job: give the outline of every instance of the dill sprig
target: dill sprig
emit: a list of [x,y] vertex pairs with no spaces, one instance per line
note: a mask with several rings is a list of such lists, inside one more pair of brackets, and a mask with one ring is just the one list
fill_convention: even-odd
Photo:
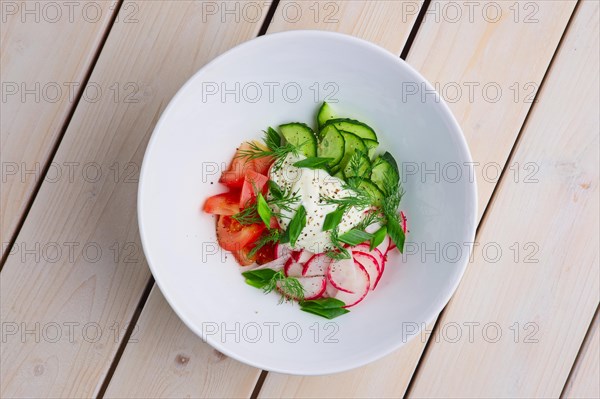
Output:
[[280,168],[286,156],[291,153],[298,156],[300,145],[293,145],[290,143],[283,144],[282,136],[273,128],[270,127],[264,132],[263,139],[264,144],[256,141],[249,142],[249,149],[245,150],[239,150],[236,157],[242,158],[248,161],[260,158],[271,157],[275,159],[273,167],[275,171]]
[[278,289],[282,295],[279,301],[280,304],[284,302],[295,300],[302,301],[304,300],[304,289],[300,282],[295,277],[288,277],[280,270],[274,274],[267,284],[263,288],[264,293],[269,293],[276,289]]
[[334,248],[327,251],[326,254],[329,258],[336,260],[345,259],[350,259],[351,255],[347,249],[343,245],[339,239],[339,229],[337,226],[330,232],[330,237],[332,244]]
[[370,196],[361,190],[352,190],[357,195],[338,198],[334,198],[322,196],[320,199],[321,202],[328,204],[333,204],[346,208],[350,207],[354,207],[358,209],[364,209],[372,205],[372,200]]
[[368,212],[354,228],[358,230],[366,230],[367,228],[368,227],[377,222],[382,222],[386,219],[385,218],[378,210],[374,209],[374,210]]
[[266,234],[264,234],[256,241],[255,245],[252,249],[248,254],[248,257],[253,258],[258,252],[262,248],[266,245],[270,244],[270,243],[274,244],[279,242],[281,235],[281,231],[278,229],[268,229]]

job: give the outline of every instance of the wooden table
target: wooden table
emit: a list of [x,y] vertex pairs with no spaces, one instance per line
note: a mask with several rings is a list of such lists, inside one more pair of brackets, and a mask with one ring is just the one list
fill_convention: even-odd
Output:
[[[600,397],[600,335],[598,305],[600,301],[599,234],[599,4],[597,0],[463,2],[427,1],[288,1],[15,1],[1,0],[1,127],[2,163],[1,216],[2,264],[0,290],[2,331],[1,350],[1,397],[141,397],[479,397]],[[439,317],[416,339],[389,356],[360,369],[325,377],[298,377],[265,372],[224,357],[189,331],[172,311],[155,285],[141,251],[136,218],[136,193],[140,162],[157,119],[178,88],[199,68],[229,48],[259,35],[294,29],[322,29],[346,33],[372,41],[405,59],[438,88],[463,128],[476,164],[480,217],[474,254],[459,288]]]

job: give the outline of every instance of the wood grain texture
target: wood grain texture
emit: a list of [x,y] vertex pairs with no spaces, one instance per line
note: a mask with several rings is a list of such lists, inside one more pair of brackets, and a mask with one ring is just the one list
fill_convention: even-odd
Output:
[[[139,343],[128,344],[106,391],[107,397],[181,397],[188,394],[193,397],[238,396],[250,397],[261,370],[249,368],[229,359],[225,363],[233,376],[233,370],[241,376],[228,390],[221,386],[223,376],[217,374],[213,377],[219,389],[211,389],[201,385],[204,380],[205,367],[199,366],[186,373],[163,373],[173,367],[175,348],[185,348],[190,364],[201,364],[214,358],[214,351],[187,329],[175,315],[155,286],[139,320],[140,331],[153,320],[168,318],[173,321],[160,328],[154,328],[146,333]],[[358,35],[365,38],[386,40],[387,44],[399,53],[402,49],[417,13],[412,14],[404,27],[398,4],[387,1],[371,2],[365,1],[336,2],[339,7],[335,17],[344,22],[338,25],[338,31],[345,33]],[[274,22],[268,30],[308,29],[307,21],[298,24],[291,22],[286,27],[276,20],[281,17],[286,2],[281,2],[275,12]],[[157,342],[175,342],[166,348],[159,346]],[[356,24],[362,25],[361,31],[353,31]],[[308,3],[294,2],[302,5],[304,11]],[[139,369],[144,369],[144,376],[140,377]],[[367,21],[356,20],[364,15]],[[333,2],[321,2],[322,7]],[[327,24],[328,29],[334,29],[333,25]],[[309,10],[302,14],[307,18]],[[382,34],[373,32],[387,32],[387,36]],[[323,28],[326,26],[321,24],[316,27]],[[139,383],[141,377],[146,383]],[[419,6],[421,2],[411,2]],[[154,377],[156,382],[149,383]],[[390,13],[395,18],[389,19]]]
[[248,397],[258,378],[260,371],[254,368],[243,365],[227,357],[201,341],[192,331],[187,328],[169,306],[155,284],[137,325],[135,338],[130,341],[105,394],[105,398],[128,398],[133,397],[156,398],[213,398],[220,397],[227,398]]
[[[462,8],[463,18],[456,22],[442,1],[431,3],[407,58],[407,62],[415,67],[432,83],[438,82],[443,96],[445,87],[461,87],[464,93],[449,104],[465,134],[475,161],[481,164],[496,162],[501,171],[532,103],[522,101],[516,101],[508,88],[516,82],[521,86],[529,81],[538,86],[541,82],[575,5],[575,2],[538,2],[537,24],[517,22],[509,7],[515,3],[500,3],[504,17],[497,21],[477,16],[469,23],[467,9]],[[421,338],[412,342],[385,358],[366,367],[332,376],[316,377],[296,377],[269,373],[261,390],[260,397],[369,397],[401,397],[405,392],[430,334],[421,334]],[[499,84],[505,92],[495,103],[480,94],[469,96],[468,85],[481,88],[489,83]],[[479,216],[483,213],[496,182],[491,178],[488,183],[478,174]],[[545,37],[544,43],[540,43],[539,37]],[[386,381],[377,385],[371,381]],[[483,167],[474,169],[481,172]],[[506,63],[510,58],[510,68]]]
[[600,397],[600,312],[597,311],[585,341],[582,346],[577,360],[573,367],[571,374],[561,397],[564,398],[576,398],[595,399]]
[[305,29],[334,31],[352,35],[375,43],[398,55],[402,50],[422,5],[423,0],[406,0],[398,1],[376,0],[312,1],[303,1],[283,0],[279,4],[267,32],[272,33],[290,30]]
[[79,91],[113,15],[117,0],[97,2],[87,0],[80,2],[59,1],[49,5],[38,1],[3,1],[0,8],[2,22],[0,26],[0,66],[2,86],[2,98],[0,104],[0,163],[2,170],[0,197],[0,241],[3,255],[21,219],[45,164],[75,102],[76,95]]
[[[535,182],[526,183],[507,176],[502,180],[482,226],[478,240],[482,244],[491,243],[504,250],[500,258],[492,252],[475,251],[473,264],[469,267],[458,290],[438,322],[443,327],[453,326],[439,342],[432,342],[416,376],[409,396],[420,398],[445,397],[477,398],[490,397],[559,397],[600,299],[599,249],[597,243],[599,221],[598,170],[599,121],[598,112],[600,101],[598,69],[600,65],[598,1],[586,1],[580,5],[556,57],[514,153],[515,163],[535,162],[539,167]],[[466,323],[479,323],[469,339]],[[509,249],[515,242],[520,249],[520,255]],[[463,334],[455,339],[455,330]]]
[[[149,2],[124,2],[121,12],[133,5],[137,8],[136,23],[115,23],[90,80],[101,86],[104,94],[97,102],[83,102],[79,104],[55,158],[57,164],[78,163],[70,180],[68,175],[53,183],[45,181],[17,239],[20,250],[9,256],[0,278],[0,304],[2,327],[15,330],[3,337],[0,366],[1,397],[88,397],[97,395],[151,274],[141,252],[135,211],[138,172],[147,141],[162,110],[177,90],[197,69],[222,52],[256,35],[261,21],[221,22],[220,15],[204,20],[203,3],[192,1],[153,1]],[[117,101],[110,89],[116,82],[123,88],[130,83],[134,85],[128,102],[122,95]]]

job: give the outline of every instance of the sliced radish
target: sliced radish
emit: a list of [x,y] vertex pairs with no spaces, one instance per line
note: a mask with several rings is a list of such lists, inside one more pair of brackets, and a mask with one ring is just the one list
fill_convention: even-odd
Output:
[[288,257],[292,255],[293,254],[293,250],[288,246],[283,244],[277,243],[275,249],[275,253],[276,257],[283,257],[287,256]]
[[301,251],[298,257],[297,258],[297,262],[301,263],[305,263],[313,257],[314,253],[310,251],[306,250],[301,250]]
[[275,259],[265,264],[259,265],[255,263],[251,266],[247,267],[243,267],[243,271],[257,270],[266,269],[271,269],[277,271],[282,270],[289,259],[289,256],[284,256]]
[[381,273],[381,267],[378,260],[372,255],[367,253],[361,252],[353,252],[353,256],[354,260],[360,264],[367,272],[369,276],[370,284],[370,289],[373,290],[378,279]]
[[330,279],[325,279],[327,280],[325,293],[324,294],[325,297],[329,297],[331,298],[335,297],[339,290],[334,287],[329,280]]
[[358,245],[350,248],[353,253],[357,252],[361,252],[368,253],[374,256],[379,262],[381,265],[384,261],[385,263],[385,258],[384,253],[386,252],[381,252],[377,247],[372,250],[374,251],[370,251],[370,245],[368,244],[360,244]]
[[391,251],[392,250],[396,248],[396,246],[389,235],[388,235],[387,239],[388,243],[388,247],[386,251],[386,253]]
[[340,300],[344,302],[346,308],[353,306],[357,304],[364,299],[367,294],[369,290],[370,284],[369,276],[367,272],[364,267],[358,263],[355,263],[356,277],[353,282],[353,286],[354,292],[350,293],[349,292],[339,291],[335,294],[335,298]]
[[[304,290],[304,300],[311,300],[316,299],[322,297],[325,292],[326,288],[326,279],[324,276],[316,277],[298,277],[297,280],[302,286]],[[280,282],[278,282],[278,290],[283,294],[289,297],[291,297],[290,295],[283,292],[280,286]],[[294,297],[291,299],[300,299]]]
[[321,276],[325,275],[330,264],[332,260],[326,254],[322,253],[314,255],[305,263],[303,271],[303,275],[308,277],[313,276]]
[[294,262],[292,258],[289,258],[285,265],[284,270],[285,275],[288,277],[302,277],[302,273],[304,266],[303,264],[296,262]]
[[328,269],[327,276],[330,282],[336,289],[349,293],[353,293],[352,287],[354,286],[354,280],[356,280],[357,268],[354,263],[353,259],[343,259],[332,261]]

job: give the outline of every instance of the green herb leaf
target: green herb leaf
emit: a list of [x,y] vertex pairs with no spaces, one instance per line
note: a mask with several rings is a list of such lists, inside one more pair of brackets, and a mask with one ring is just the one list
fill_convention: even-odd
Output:
[[357,245],[367,240],[371,239],[372,234],[357,229],[353,229],[339,236],[339,241],[343,242],[352,246]]
[[270,126],[265,133],[264,141],[268,148],[274,151],[278,149],[281,145],[281,137],[279,133],[274,129]]
[[244,272],[241,275],[245,278],[245,282],[250,285],[258,288],[262,288],[269,284],[273,277],[277,273],[271,269],[261,269],[259,270],[255,270]]
[[306,210],[302,204],[297,210],[294,216],[291,220],[288,226],[289,241],[292,247],[294,247],[297,240],[306,224]]
[[327,298],[323,299],[305,301],[301,302],[301,310],[310,313],[330,319],[340,316],[344,314],[349,313],[349,311],[343,307],[345,303],[339,300],[332,298]]
[[345,212],[345,207],[341,206],[343,207],[339,207],[334,211],[327,214],[324,221],[322,230],[327,231],[332,229],[337,226],[338,226],[342,219]]
[[387,234],[387,226],[383,226],[377,230],[373,235],[370,242],[370,251],[373,251],[373,249],[382,243],[385,238]]
[[268,180],[267,184],[268,184],[269,191],[274,198],[277,199],[281,199],[284,197],[284,193],[282,189],[278,184],[271,180]]
[[398,219],[397,215],[393,216],[388,216],[387,221],[387,229],[391,239],[397,247],[400,252],[403,253],[403,249],[405,240],[405,235],[403,230]]
[[270,227],[270,222],[272,214],[272,212],[262,194],[263,193],[259,193],[257,197],[257,211],[261,219],[265,225],[265,226]]
[[335,260],[347,259],[351,259],[352,257],[348,250],[344,248],[338,248],[335,250],[330,250],[325,253],[327,257],[328,257]]
[[299,168],[322,169],[326,168],[327,164],[333,160],[333,158],[310,157],[296,162],[292,165]]
[[268,229],[266,234],[261,235],[255,243],[253,247],[248,254],[248,257],[253,258],[261,248],[270,243],[274,244],[280,241],[281,234],[282,234],[280,230],[276,229]]

